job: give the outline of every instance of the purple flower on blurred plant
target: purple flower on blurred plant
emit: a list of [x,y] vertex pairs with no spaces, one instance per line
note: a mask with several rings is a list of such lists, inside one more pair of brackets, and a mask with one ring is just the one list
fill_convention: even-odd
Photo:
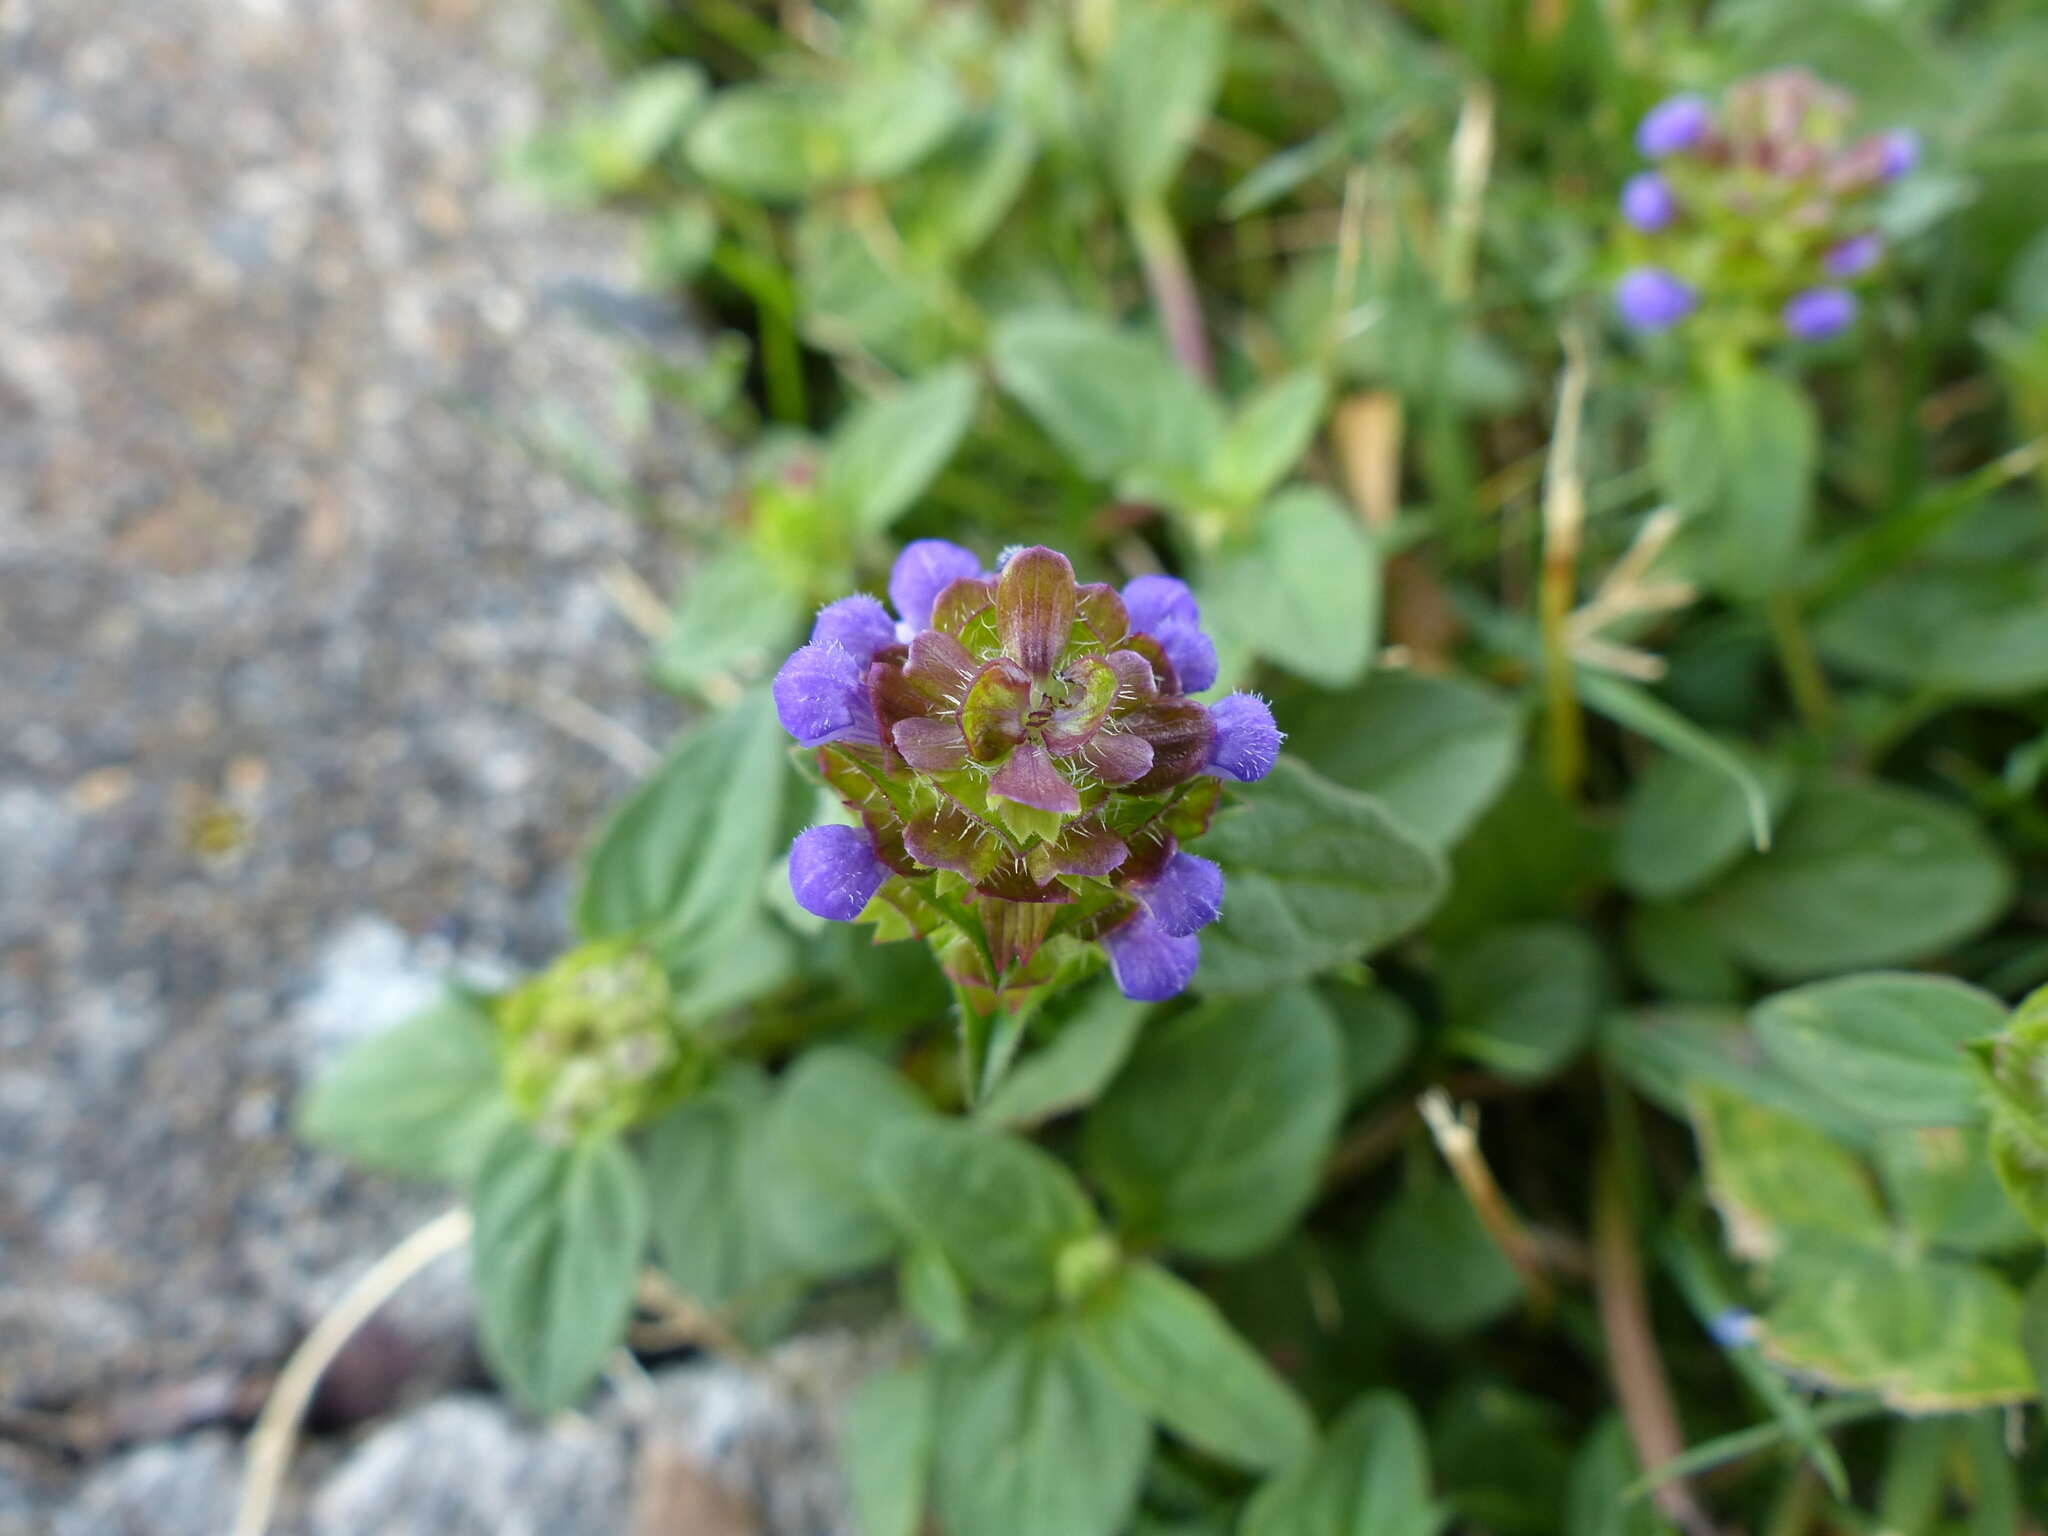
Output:
[[[970,550],[927,539],[905,548],[888,583],[897,617],[865,594],[844,598],[820,611],[811,639],[780,668],[772,690],[781,723],[805,746],[817,748],[821,772],[862,824],[810,828],[791,849],[791,888],[806,911],[851,921],[879,898],[926,936],[953,933],[940,947],[948,970],[972,998],[988,1000],[1047,979],[1055,967],[1036,958],[1046,945],[1100,942],[1126,992],[1151,1001],[1184,988],[1199,962],[1198,931],[1222,910],[1222,869],[1178,845],[1206,829],[1225,780],[1263,778],[1276,760],[1281,736],[1265,703],[1236,693],[1209,710],[1187,695],[1215,682],[1217,659],[1190,589],[1170,576],[1141,576],[1122,589],[1077,583],[1067,558],[1045,547],[1016,550],[989,576]],[[964,883],[979,929],[970,936],[936,897],[938,871]]]
[[1668,99],[1652,109],[1638,124],[1636,143],[1639,152],[1649,158],[1661,158],[1687,150],[1699,144],[1713,128],[1713,109],[1705,98],[1696,94],[1682,94]]
[[1121,593],[1133,629],[1153,635],[1173,664],[1181,692],[1202,692],[1214,684],[1217,671],[1217,657],[1212,640],[1201,630],[1198,606],[1187,584],[1165,575],[1144,575],[1126,584]]
[[842,825],[820,825],[800,833],[792,847],[789,861],[791,888],[800,906],[816,916],[837,921],[855,921],[889,874],[862,830]]
[[1622,212],[1629,223],[1641,231],[1652,233],[1663,230],[1675,221],[1679,212],[1676,198],[1665,178],[1656,172],[1642,172],[1632,177],[1624,187],[1621,202]]
[[1800,293],[1787,302],[1782,311],[1783,324],[1789,334],[1800,340],[1817,341],[1833,336],[1848,327],[1856,317],[1858,307],[1856,297],[1846,290],[1833,287],[1817,287]]
[[1921,149],[1919,136],[1910,129],[1898,129],[1885,133],[1881,138],[1882,153],[1880,162],[1882,179],[1895,180],[1911,172],[1919,164]]
[[1276,763],[1283,734],[1279,731],[1269,706],[1258,696],[1239,692],[1227,696],[1209,709],[1215,736],[1207,764],[1207,772],[1241,783],[1262,779]]
[[1698,295],[1692,287],[1665,269],[1658,267],[1638,267],[1624,273],[1617,283],[1613,294],[1615,307],[1624,324],[1635,330],[1649,332],[1664,330],[1686,318],[1697,307]]
[[1881,238],[1876,233],[1866,232],[1848,238],[1831,247],[1823,257],[1823,265],[1828,275],[1840,279],[1849,279],[1870,271],[1880,259],[1883,249]]

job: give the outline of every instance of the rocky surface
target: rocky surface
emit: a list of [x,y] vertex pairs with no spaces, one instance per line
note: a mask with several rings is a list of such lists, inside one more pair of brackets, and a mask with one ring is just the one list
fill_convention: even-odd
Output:
[[[667,553],[641,522],[584,492],[535,442],[573,422],[672,507],[717,490],[722,469],[702,438],[682,429],[626,440],[617,409],[629,344],[595,318],[634,285],[622,230],[537,206],[498,175],[498,158],[540,119],[540,68],[563,56],[556,0],[10,0],[0,18],[0,789],[0,1531],[77,1498],[55,1529],[136,1532],[225,1478],[232,1456],[218,1431],[90,1465],[109,1437],[106,1403],[189,1391],[229,1419],[318,1311],[442,1198],[361,1177],[294,1144],[286,1117],[305,1076],[350,1038],[402,1015],[449,963],[501,974],[541,961],[559,944],[571,856],[676,715],[642,683],[644,643],[622,616],[621,571],[667,587]],[[443,1266],[401,1302],[397,1323],[429,1334],[461,1327],[460,1266]],[[85,1424],[85,1470],[46,1451]],[[687,350],[684,326],[655,342]]]

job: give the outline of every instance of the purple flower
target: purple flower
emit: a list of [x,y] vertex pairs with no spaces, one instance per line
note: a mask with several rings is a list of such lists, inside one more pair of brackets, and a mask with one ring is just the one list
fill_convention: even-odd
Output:
[[854,827],[832,824],[812,827],[799,834],[791,848],[789,870],[791,889],[800,906],[815,916],[836,921],[855,921],[891,872],[874,851],[866,835]]
[[805,747],[816,747],[832,741],[853,740],[871,744],[879,742],[871,700],[865,679],[867,662],[837,641],[831,639],[802,646],[785,661],[774,679],[771,690],[779,719],[785,729]]
[[1229,695],[1209,708],[1209,716],[1215,732],[1205,771],[1240,783],[1260,780],[1270,772],[1278,756],[1283,735],[1278,729],[1269,706],[1258,696],[1241,692]]
[[1642,172],[1631,178],[1623,188],[1621,207],[1625,219],[1636,228],[1645,232],[1657,232],[1667,227],[1676,220],[1679,211],[1677,200],[1667,181],[1657,172]]
[[1200,944],[1196,937],[1170,935],[1146,909],[1142,907],[1101,938],[1117,984],[1126,997],[1141,1002],[1161,1002],[1180,994],[1191,981],[1199,964]]
[[1818,287],[1797,294],[1784,305],[1781,317],[1787,332],[1795,338],[1806,341],[1819,341],[1835,335],[1849,326],[1856,317],[1858,307],[1856,297],[1846,290],[1834,287]]
[[1668,99],[1651,110],[1639,123],[1635,142],[1640,153],[1649,158],[1662,158],[1694,147],[1706,137],[1713,127],[1712,107],[1705,98],[1696,94],[1682,94]]
[[833,643],[840,646],[864,665],[880,650],[897,641],[896,626],[883,604],[871,595],[857,594],[833,602],[822,609],[814,623],[810,638],[813,644]]
[[1155,877],[1130,889],[1163,932],[1174,937],[1189,937],[1216,919],[1221,912],[1225,883],[1222,868],[1207,858],[1176,850]]
[[1183,693],[1201,692],[1214,684],[1218,670],[1214,644],[1201,628],[1198,604],[1184,581],[1162,575],[1143,575],[1126,584],[1121,594],[1132,629],[1152,636],[1172,664]]
[[1664,330],[1684,319],[1697,307],[1698,295],[1692,287],[1664,268],[1647,266],[1632,269],[1622,275],[1615,287],[1613,297],[1616,310],[1625,324],[1634,330],[1648,332]]
[[929,539],[913,541],[902,550],[893,566],[887,591],[901,621],[897,636],[905,641],[931,626],[934,603],[941,592],[956,579],[979,577],[982,573],[979,558],[970,550],[943,540]]
[[1881,239],[1875,232],[1867,232],[1844,239],[1825,253],[1822,266],[1829,275],[1839,279],[1847,279],[1862,275],[1872,269],[1882,256],[1883,248]]
[[1880,141],[1882,148],[1880,163],[1882,180],[1895,180],[1909,173],[1919,164],[1921,150],[1920,138],[1910,129],[1897,129],[1882,135]]

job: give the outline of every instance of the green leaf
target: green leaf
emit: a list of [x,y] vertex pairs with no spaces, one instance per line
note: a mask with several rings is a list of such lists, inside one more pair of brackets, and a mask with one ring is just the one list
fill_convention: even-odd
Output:
[[1618,827],[1614,851],[1616,877],[1630,892],[1646,900],[1668,901],[1697,891],[1738,862],[1745,852],[1768,843],[1771,826],[1791,794],[1792,777],[1781,763],[1749,757],[1704,737],[1726,760],[1710,761],[1700,754],[1658,756],[1635,783]]
[[2033,694],[2048,687],[2048,563],[2034,557],[1990,564],[1918,569],[1867,585],[1825,616],[1814,634],[1829,659],[1869,675],[1952,696],[1993,697]]
[[1420,1423],[1406,1402],[1391,1392],[1374,1392],[1358,1400],[1332,1427],[1315,1457],[1267,1481],[1248,1503],[1238,1536],[1433,1536],[1440,1523],[1431,1499],[1428,1455]]
[[1027,1128],[1093,1102],[1121,1067],[1137,1037],[1147,1011],[1108,986],[1094,988],[1078,1012],[1063,1025],[1052,1042],[1021,1061],[975,1109],[975,1118],[985,1124]]
[[1801,389],[1760,368],[1742,367],[1678,397],[1654,419],[1650,454],[1664,497],[1688,515],[1674,558],[1729,597],[1753,600],[1780,589],[1790,577],[1805,536],[1818,460],[1818,429],[1812,405]]
[[1096,1360],[1123,1391],[1166,1428],[1199,1449],[1232,1464],[1262,1471],[1283,1467],[1305,1457],[1315,1442],[1315,1423],[1300,1398],[1234,1330],[1206,1296],[1156,1265],[1139,1263],[1126,1267],[1086,1304],[1081,1320],[1082,1338]]
[[2013,1204],[2036,1231],[2048,1239],[2048,988],[2042,988],[2024,999],[2003,1031],[1977,1048],[1992,1102],[1991,1158],[1997,1176]]
[[963,363],[939,369],[887,396],[864,402],[834,431],[825,455],[821,483],[822,495],[847,515],[860,535],[875,536],[887,530],[920,496],[950,458],[973,418],[978,394],[974,373]]
[[1402,1191],[1374,1220],[1365,1247],[1366,1269],[1382,1302],[1402,1321],[1430,1335],[1450,1337],[1480,1328],[1513,1310],[1524,1294],[1521,1278],[1488,1233],[1459,1186],[1451,1179],[1433,1176]]
[[1860,1117],[1838,1108],[1832,1100],[1817,1095],[1762,1058],[1743,1013],[1733,1008],[1669,1003],[1611,1014],[1603,1026],[1601,1049],[1637,1090],[1671,1114],[1684,1119],[1692,1113],[1691,1093],[1695,1084],[1711,1084],[1763,1107],[1775,1109],[1821,1128],[1834,1140],[1861,1149],[1871,1141],[1871,1127]]
[[2033,1246],[2039,1242],[2000,1186],[1989,1152],[1989,1134],[1982,1128],[1937,1127],[1888,1130],[1877,1139],[1874,1157],[1892,1210],[1901,1224],[1925,1244],[1968,1254],[1998,1255]]
[[654,656],[653,669],[657,681],[675,690],[701,693],[722,683],[748,683],[772,673],[793,646],[805,616],[804,600],[761,555],[742,545],[719,550],[692,572],[677,605],[671,627]]
[[1225,545],[1215,556],[1202,589],[1206,613],[1216,629],[1259,655],[1325,688],[1344,688],[1360,680],[1369,664],[1378,622],[1380,579],[1378,556],[1366,531],[1326,489],[1303,485],[1284,490],[1254,516],[1249,535]]
[[753,84],[721,90],[695,121],[685,147],[695,172],[714,185],[749,196],[774,201],[794,200],[806,194],[831,175],[838,154],[812,94],[793,84]]
[[1615,1413],[1605,1414],[1585,1440],[1572,1466],[1565,1536],[1663,1536],[1669,1529],[1650,1501],[1625,1498],[1625,1490],[1638,1478],[1641,1470],[1623,1420]]
[[940,1362],[934,1483],[936,1514],[949,1536],[1117,1536],[1134,1507],[1152,1439],[1145,1417],[1082,1351],[1066,1326],[1051,1322],[974,1344]]
[[599,1137],[571,1149],[543,1145],[523,1125],[508,1128],[489,1146],[479,1170],[474,1195],[473,1259],[483,1351],[495,1374],[537,1412],[554,1412],[571,1404],[587,1389],[625,1333],[648,1233],[648,1197],[641,1171],[616,1137]]
[[1730,1250],[1752,1260],[1776,1258],[1795,1238],[1822,1233],[1882,1245],[1890,1232],[1861,1163],[1824,1133],[1805,1122],[1705,1083],[1692,1090],[1692,1116],[1703,1159],[1708,1191],[1725,1225]]
[[1343,1049],[1329,1010],[1311,990],[1286,988],[1242,1000],[1210,1002],[1149,1027],[1124,1070],[1086,1119],[1083,1149],[1085,1166],[1116,1205],[1126,1235],[1217,1261],[1245,1257],[1276,1241],[1312,1197],[1343,1106]]
[[2022,1308],[2021,1345],[2030,1365],[2038,1390],[2048,1396],[2048,1266],[2038,1270],[2024,1292]]
[[756,691],[686,734],[651,780],[615,811],[588,855],[575,909],[578,929],[586,939],[644,932],[676,944],[730,922],[735,894],[757,890],[775,853],[783,795],[785,738],[765,689]]
[[1579,807],[1560,798],[1544,774],[1532,763],[1519,772],[1460,840],[1450,857],[1451,877],[1443,904],[1432,925],[1432,935],[1448,942],[1465,941],[1487,927],[1510,920],[1570,917],[1605,884],[1607,843],[1601,829],[1590,823]]
[[936,1431],[935,1378],[929,1365],[913,1365],[877,1374],[862,1384],[848,1404],[842,1447],[849,1502],[859,1536],[919,1536]]
[[1518,713],[1493,691],[1461,679],[1436,677],[1408,671],[1374,671],[1361,687],[1344,694],[1312,693],[1284,704],[1281,722],[1289,732],[1289,749],[1337,784],[1377,797],[1426,844],[1441,851],[1453,846],[1506,785],[1519,755],[1520,731]]
[[1996,919],[2011,898],[2012,872],[1972,818],[1941,801],[1889,785],[1837,783],[1810,788],[1797,796],[1771,852],[1745,861],[1701,897],[1701,912],[1736,959],[1769,976],[1793,980],[1844,970],[1923,959],[1977,933]]
[[1153,3],[1141,9],[1125,8],[1102,73],[1102,140],[1114,179],[1127,202],[1154,200],[1167,189],[1210,110],[1224,63],[1226,35],[1224,17],[1213,9]]
[[1972,1265],[1837,1240],[1808,1240],[1795,1247],[1773,1269],[1778,1296],[1764,1316],[1761,1348],[1782,1367],[1819,1379],[1835,1390],[1872,1390],[1899,1413],[1944,1413],[2026,1400],[2035,1394],[2034,1378],[2020,1346],[2021,1300],[1995,1272]]
[[1607,1002],[1609,984],[1601,948],[1581,929],[1564,923],[1539,923],[1490,930],[1449,960],[1443,976],[1445,1011],[1450,1024],[1446,1044],[1510,1077],[1526,1080],[1548,1076],[1566,1065],[1587,1043]]
[[904,1080],[883,1064],[852,1049],[824,1047],[808,1051],[784,1080],[769,1119],[766,1149],[767,1191],[765,1214],[781,1244],[808,1269],[824,1275],[853,1271],[881,1262],[896,1247],[896,1229],[864,1175],[867,1154],[893,1124],[929,1114],[929,1109]]
[[1770,1059],[1814,1092],[1873,1122],[1910,1125],[1965,1125],[1982,1120],[1985,1111],[1978,1082],[1964,1049],[1967,1042],[1996,1032],[2005,1023],[2006,1009],[1991,995],[1951,978],[1903,973],[1875,973],[1813,984],[1767,998],[1751,1014],[1752,1027]]
[[765,1143],[770,1091],[764,1075],[749,1066],[728,1065],[708,1090],[675,1108],[653,1126],[645,1143],[655,1245],[664,1270],[683,1294],[709,1309],[725,1310],[789,1268],[761,1214],[766,1188]]
[[1625,936],[1631,965],[1655,994],[1677,1003],[1738,1003],[1749,994],[1747,980],[1711,931],[1684,905],[1647,905],[1634,908],[1627,916]]
[[503,1094],[491,1020],[479,1002],[453,991],[433,1007],[358,1044],[320,1076],[297,1109],[296,1130],[308,1140],[374,1168],[463,1187],[470,1183],[486,1148],[513,1117]]
[[904,1312],[929,1339],[945,1345],[957,1344],[972,1333],[973,1311],[964,1281],[958,1269],[938,1244],[928,1241],[913,1241],[898,1263],[898,1292]]
[[1316,990],[1338,1022],[1344,1046],[1347,1103],[1356,1104],[1379,1089],[1393,1077],[1413,1050],[1418,1027],[1412,1012],[1398,997],[1382,986],[1360,986],[1334,981],[1321,983]]
[[1327,393],[1326,381],[1318,371],[1300,370],[1269,382],[1251,396],[1229,422],[1218,442],[1209,475],[1210,489],[1226,507],[1248,509],[1258,504],[1301,461],[1321,421]]
[[1203,932],[1201,962],[1195,985],[1204,994],[1250,993],[1303,980],[1340,963],[1361,958],[1404,934],[1425,917],[1443,893],[1444,871],[1438,856],[1415,841],[1376,801],[1329,783],[1292,758],[1283,756],[1267,779],[1245,791],[1246,805],[1219,815],[1198,849],[1226,870],[1227,892],[1222,916]]
[[1195,477],[1209,464],[1221,428],[1216,403],[1156,344],[1084,314],[1055,311],[1021,314],[1000,324],[993,339],[992,362],[1002,386],[1038,421],[1085,477],[1103,482],[1133,469]]
[[959,1120],[903,1118],[885,1126],[866,1160],[871,1183],[901,1229],[937,1246],[974,1288],[1002,1304],[1027,1309],[1045,1305],[1054,1296],[1056,1263],[1064,1247],[1097,1231],[1097,1217],[1085,1193],[1060,1161],[1022,1140]]

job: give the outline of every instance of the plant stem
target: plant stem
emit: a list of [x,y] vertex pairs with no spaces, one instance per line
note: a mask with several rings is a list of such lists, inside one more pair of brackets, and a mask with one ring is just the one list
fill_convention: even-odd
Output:
[[1199,297],[1179,234],[1162,202],[1154,196],[1135,202],[1128,210],[1129,223],[1151,298],[1174,355],[1191,376],[1205,386],[1214,385],[1213,365],[1204,329]]
[[1543,509],[1543,549],[1538,594],[1546,717],[1545,751],[1552,784],[1567,801],[1576,797],[1585,766],[1585,732],[1570,651],[1569,622],[1575,598],[1576,567],[1584,516],[1583,484],[1577,459],[1588,368],[1583,341],[1574,331],[1564,337],[1566,355],[1547,465]]
[[1806,629],[1796,596],[1782,589],[1767,599],[1767,615],[1782,671],[1802,721],[1816,735],[1826,731],[1833,711],[1829,687]]

